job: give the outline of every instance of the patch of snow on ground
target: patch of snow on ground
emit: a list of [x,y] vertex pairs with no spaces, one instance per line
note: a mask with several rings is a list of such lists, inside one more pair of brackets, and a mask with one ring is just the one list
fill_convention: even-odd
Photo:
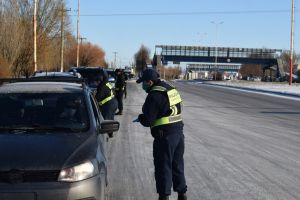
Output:
[[288,83],[266,82],[259,82],[239,81],[210,81],[212,82],[207,82],[205,83],[210,84],[224,86],[228,86],[232,87],[249,89],[261,91],[266,91],[280,93],[284,94],[299,95],[300,97],[300,84],[291,84],[293,85],[289,86]]

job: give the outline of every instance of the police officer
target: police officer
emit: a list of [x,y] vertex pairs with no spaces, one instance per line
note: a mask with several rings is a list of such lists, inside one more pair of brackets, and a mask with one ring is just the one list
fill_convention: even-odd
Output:
[[183,157],[184,151],[184,143],[183,124],[181,116],[182,107],[181,106],[182,100],[177,90],[169,84],[160,80],[157,72],[152,69],[146,69],[143,73],[142,77],[137,80],[137,83],[142,83],[143,88],[148,94],[142,109],[143,114],[138,115],[138,120],[143,126],[151,128],[151,133],[154,138],[153,149],[155,172],[156,188],[159,195],[159,200],[168,200],[171,193],[172,182],[173,184],[173,190],[178,193],[178,200],[186,200],[187,198],[186,194],[187,188],[184,172],[184,161]]
[[117,111],[116,115],[122,115],[123,113],[123,98],[125,87],[125,78],[123,74],[121,69],[116,69],[116,77],[115,90],[116,98],[118,102],[118,113]]
[[117,101],[114,96],[111,84],[108,81],[108,76],[106,72],[104,70],[97,78],[97,87],[96,98],[98,102],[100,110],[104,119],[111,120],[115,119],[114,118],[115,112],[117,109]]

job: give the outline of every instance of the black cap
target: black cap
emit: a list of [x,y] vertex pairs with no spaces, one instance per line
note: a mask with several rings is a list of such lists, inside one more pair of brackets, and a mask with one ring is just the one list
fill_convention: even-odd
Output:
[[159,74],[153,69],[145,69],[147,70],[143,71],[142,77],[141,77],[135,82],[140,83],[144,81],[148,81],[152,80],[154,81],[158,79],[159,79]]

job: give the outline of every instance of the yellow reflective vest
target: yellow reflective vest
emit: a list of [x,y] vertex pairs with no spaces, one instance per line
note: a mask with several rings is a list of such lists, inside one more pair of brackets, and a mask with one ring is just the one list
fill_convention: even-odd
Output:
[[151,127],[152,128],[157,126],[169,124],[174,123],[181,121],[182,121],[181,113],[178,112],[178,110],[177,106],[181,106],[182,102],[182,100],[178,91],[174,88],[173,88],[169,90],[167,88],[160,86],[155,86],[151,88],[151,91],[155,91],[166,92],[167,94],[170,106],[170,110],[173,112],[169,115],[171,116],[166,116],[155,120]]
[[109,88],[111,92],[110,96],[107,97],[100,101],[99,104],[101,106],[108,102],[109,101],[114,98],[113,89],[112,91],[112,86],[108,81],[105,85]]

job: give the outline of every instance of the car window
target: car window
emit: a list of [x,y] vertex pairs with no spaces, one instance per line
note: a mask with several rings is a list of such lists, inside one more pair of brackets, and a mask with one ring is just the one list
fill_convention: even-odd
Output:
[[97,106],[94,98],[91,94],[90,96],[90,100],[92,105],[93,113],[94,116],[96,121],[98,127],[99,126],[100,128],[101,119],[99,113],[100,115],[99,109],[98,111],[98,106]]
[[89,126],[89,119],[87,113],[86,105],[82,93],[54,93],[38,94],[34,93],[18,94],[13,94],[0,94],[0,128],[21,129],[34,129],[61,130],[66,129],[75,130],[86,130]]

